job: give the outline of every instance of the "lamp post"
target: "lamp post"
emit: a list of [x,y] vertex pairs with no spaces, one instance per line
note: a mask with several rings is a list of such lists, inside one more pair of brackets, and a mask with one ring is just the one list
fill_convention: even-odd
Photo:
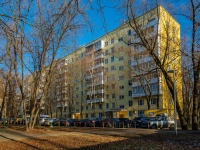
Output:
[[173,82],[174,86],[174,90],[173,88],[174,92],[173,93],[174,95],[174,116],[175,126],[174,130],[175,128],[175,133],[177,136],[177,116],[176,103],[176,79],[175,81],[176,70],[170,70],[167,72],[172,73],[173,73],[174,83]]

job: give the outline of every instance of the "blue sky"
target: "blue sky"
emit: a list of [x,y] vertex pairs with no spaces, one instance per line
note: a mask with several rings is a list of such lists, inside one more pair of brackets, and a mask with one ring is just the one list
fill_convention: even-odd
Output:
[[[99,37],[100,37],[108,32],[109,32],[118,27],[123,21],[126,17],[118,10],[116,8],[117,4],[118,5],[117,1],[113,0],[94,0],[92,4],[92,9],[90,6],[87,10],[88,16],[90,20],[90,24],[92,27],[92,31],[89,29],[81,31],[81,33],[77,42],[79,46],[87,44],[92,41]],[[178,21],[181,26],[181,34],[182,38],[185,34],[187,29],[187,26],[190,22],[186,19],[183,17],[179,15],[177,15],[183,7],[183,5],[187,6],[188,0],[168,0],[168,3],[164,2],[167,0],[160,0],[160,4],[164,6],[170,14],[172,14],[174,18]],[[103,6],[103,9],[100,9],[99,5]],[[150,3],[153,1],[149,1],[146,3]],[[97,3],[100,2],[100,5]],[[149,7],[153,7],[155,6],[151,6]],[[140,4],[137,5],[140,6]]]

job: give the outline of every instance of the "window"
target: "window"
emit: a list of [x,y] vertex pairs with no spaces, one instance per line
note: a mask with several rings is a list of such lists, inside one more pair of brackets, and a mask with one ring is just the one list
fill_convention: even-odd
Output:
[[124,78],[124,76],[119,76],[119,80],[123,80]]
[[103,114],[104,113],[99,113],[99,116],[97,117],[102,118]]
[[76,98],[80,97],[79,96],[79,94],[76,94]]
[[118,89],[122,89],[120,90],[124,89],[124,86],[123,85],[118,87],[120,88]]
[[131,30],[128,30],[127,33],[130,37],[131,34]]
[[128,95],[131,96],[132,96],[132,90],[130,90],[129,92],[128,90]]
[[110,50],[110,53],[114,53],[114,48],[113,46]]
[[124,95],[119,95],[119,99],[122,100],[120,99],[124,99]]
[[102,104],[99,104],[99,109],[102,109]]
[[149,23],[154,21],[156,19],[154,18],[153,18],[149,20]]
[[108,68],[105,68],[105,72],[108,72]]
[[156,91],[158,88],[158,84],[156,83],[152,84],[150,84],[151,89],[152,91]]
[[115,89],[115,84],[112,84],[111,88],[114,89]]
[[79,105],[79,102],[76,102],[76,105]]
[[124,105],[120,105],[119,107],[120,109],[124,109]]
[[151,105],[156,105],[157,103],[157,98],[152,98],[151,101]]
[[131,106],[133,106],[133,101],[128,101],[128,105]]
[[120,58],[119,56],[119,61],[124,60],[123,56],[121,56]]
[[88,114],[85,114],[85,117],[88,118]]
[[139,110],[138,112],[138,116],[144,116],[144,110]]
[[132,117],[133,116],[133,112],[131,111],[129,111],[129,117]]
[[114,62],[114,56],[111,57],[111,62]]
[[108,46],[108,42],[106,40],[105,45],[106,46]]
[[129,66],[131,66],[131,60],[129,60],[128,63]]
[[123,41],[123,37],[121,37],[118,39],[118,43],[119,42]]
[[112,44],[114,44],[114,38],[112,38],[110,42]]
[[81,59],[84,55],[82,52],[80,55],[80,57]]
[[76,91],[79,90],[79,87],[76,87]]
[[144,100],[138,100],[138,106],[144,105]]
[[88,110],[88,106],[86,106],[86,110]]
[[110,78],[110,80],[115,80],[115,76],[113,75],[111,75]]
[[108,55],[108,50],[105,50],[105,55]]
[[105,59],[105,64],[108,64],[108,59]]
[[137,39],[139,37],[138,34],[134,34],[134,39]]
[[109,94],[106,94],[106,99],[109,99]]
[[112,99],[114,99],[115,98],[115,94],[112,94]]
[[76,112],[79,112],[79,109],[76,109]]
[[119,70],[123,70],[123,66],[121,66],[120,65]]
[[132,86],[132,80],[129,80],[128,83],[129,86]]
[[115,103],[112,103],[112,108],[115,108]]
[[109,107],[109,103],[106,103],[106,109],[110,108]]
[[111,71],[115,70],[114,66],[111,66]]
[[95,105],[92,105],[92,110],[95,110]]

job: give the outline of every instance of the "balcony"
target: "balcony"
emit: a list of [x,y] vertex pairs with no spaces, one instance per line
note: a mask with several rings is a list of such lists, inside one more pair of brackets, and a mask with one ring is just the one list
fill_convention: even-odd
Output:
[[[143,84],[146,85],[146,84],[158,83],[158,78],[152,78],[151,81],[150,81],[147,83],[145,80]],[[132,87],[142,86],[141,85],[141,83],[137,80],[138,81],[133,81],[132,83]]]
[[104,47],[104,43],[101,39],[100,41],[96,42],[94,47],[95,51],[97,51],[103,48]]
[[[132,96],[134,98],[142,97],[146,96],[144,92],[140,93],[133,93]],[[152,95],[157,95],[158,93],[158,90],[151,91],[152,93]],[[160,95],[161,93],[162,92],[159,93]],[[149,96],[149,93],[148,94]]]
[[104,65],[104,63],[98,63],[100,64],[96,64],[94,67],[94,69],[98,68],[99,67],[103,67]]
[[92,77],[103,76],[103,71],[98,73],[97,73],[92,76],[86,76],[86,79],[91,79]]
[[[101,81],[93,83],[93,86],[95,86],[103,84],[103,80],[101,80]],[[86,86],[87,88],[92,86],[92,84],[87,84]]]
[[101,54],[99,56],[98,54],[95,58],[97,59],[105,57],[103,56],[105,55]]
[[91,93],[94,94],[104,93],[104,90],[102,89],[100,90],[96,90],[92,93],[92,91],[87,92],[87,95],[90,95]]
[[88,103],[97,103],[104,102],[104,99],[102,98],[98,98],[100,99],[93,99],[85,101]]

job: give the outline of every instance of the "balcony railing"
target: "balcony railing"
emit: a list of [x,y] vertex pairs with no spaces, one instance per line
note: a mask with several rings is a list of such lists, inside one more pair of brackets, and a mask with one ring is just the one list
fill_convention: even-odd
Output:
[[[133,92],[132,97],[135,98],[146,96],[147,95],[143,92],[141,93],[134,93]],[[158,90],[153,90],[155,91],[151,91],[152,95],[157,95],[158,93]],[[159,92],[160,95],[162,93],[160,92]],[[146,94],[149,95],[150,95],[150,93]]]
[[[93,83],[93,85],[94,86],[100,85],[103,84],[103,80],[101,80],[101,81]],[[86,87],[91,87],[92,85],[92,84],[86,84]]]
[[92,91],[87,92],[87,95],[90,95],[91,93],[94,94],[104,93],[104,90],[102,89],[100,90],[96,90],[92,93]]
[[89,75],[91,76],[86,76],[86,79],[90,79],[90,78],[99,76],[103,76],[103,71],[98,73],[91,75],[93,76]]
[[93,99],[85,101],[88,103],[97,103],[104,102],[104,99],[102,98],[98,98],[100,99]]
[[97,55],[95,58],[97,59],[105,57],[102,55],[104,54],[99,54],[101,55]]
[[[143,85],[155,83],[158,83],[158,78],[152,78],[148,83],[145,81],[144,80]],[[134,87],[141,86],[141,82],[139,81],[133,81],[132,83],[132,87]]]

